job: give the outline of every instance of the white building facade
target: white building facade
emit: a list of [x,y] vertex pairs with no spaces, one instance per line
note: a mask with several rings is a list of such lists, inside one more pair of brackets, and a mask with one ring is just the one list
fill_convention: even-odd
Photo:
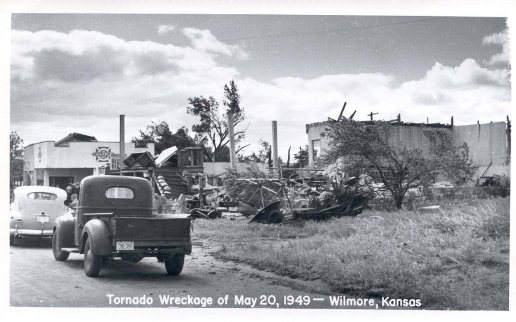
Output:
[[[114,168],[118,167],[120,163],[120,147],[119,142],[101,142],[97,141],[83,142],[62,142],[62,139],[57,146],[55,141],[45,141],[29,145],[24,148],[24,160],[23,181],[24,185],[37,185],[52,186],[64,188],[71,183],[76,182],[80,182],[86,176],[93,175],[104,174],[107,167]],[[125,143],[125,158],[132,153],[147,152],[154,156],[154,143],[148,143],[143,145],[139,145],[135,143]]]

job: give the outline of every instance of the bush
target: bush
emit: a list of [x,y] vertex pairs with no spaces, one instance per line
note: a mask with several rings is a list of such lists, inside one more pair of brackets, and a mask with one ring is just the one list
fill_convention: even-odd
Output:
[[504,197],[509,196],[510,194],[510,177],[505,175],[502,175],[500,179],[500,187],[502,188],[502,192],[501,196]]

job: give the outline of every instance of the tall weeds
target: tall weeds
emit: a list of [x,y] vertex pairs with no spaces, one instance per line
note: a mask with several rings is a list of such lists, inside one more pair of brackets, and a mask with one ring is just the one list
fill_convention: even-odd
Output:
[[436,213],[420,213],[413,211],[389,212],[369,211],[356,218],[343,218],[322,222],[306,222],[302,224],[265,225],[226,221],[204,221],[198,223],[196,236],[200,239],[207,239],[225,246],[218,256],[248,263],[261,269],[267,269],[279,274],[305,279],[321,279],[333,287],[334,291],[363,296],[388,296],[396,298],[421,298],[425,308],[499,310],[508,309],[509,254],[509,198],[470,202],[459,205],[448,204]]

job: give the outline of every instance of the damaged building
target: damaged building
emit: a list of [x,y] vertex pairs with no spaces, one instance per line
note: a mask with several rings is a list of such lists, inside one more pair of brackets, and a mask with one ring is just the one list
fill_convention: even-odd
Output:
[[[507,122],[492,122],[483,124],[459,125],[454,125],[452,116],[450,124],[434,123],[414,123],[401,121],[401,116],[394,120],[389,122],[392,127],[388,141],[392,146],[402,146],[408,148],[417,148],[424,151],[429,149],[429,142],[423,132],[429,128],[439,128],[449,131],[455,144],[459,145],[465,142],[468,146],[471,160],[478,167],[474,179],[488,178],[495,176],[510,175],[510,151],[511,123],[507,116]],[[328,125],[336,120],[329,119],[328,121],[306,124],[306,132],[308,137],[309,155],[309,166],[313,168],[317,161],[329,146],[330,138],[324,135]],[[375,121],[360,121],[368,124]]]

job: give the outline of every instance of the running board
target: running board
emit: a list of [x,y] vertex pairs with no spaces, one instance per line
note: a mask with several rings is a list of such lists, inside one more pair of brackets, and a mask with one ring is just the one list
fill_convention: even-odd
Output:
[[72,253],[79,253],[79,248],[61,248],[61,251]]

